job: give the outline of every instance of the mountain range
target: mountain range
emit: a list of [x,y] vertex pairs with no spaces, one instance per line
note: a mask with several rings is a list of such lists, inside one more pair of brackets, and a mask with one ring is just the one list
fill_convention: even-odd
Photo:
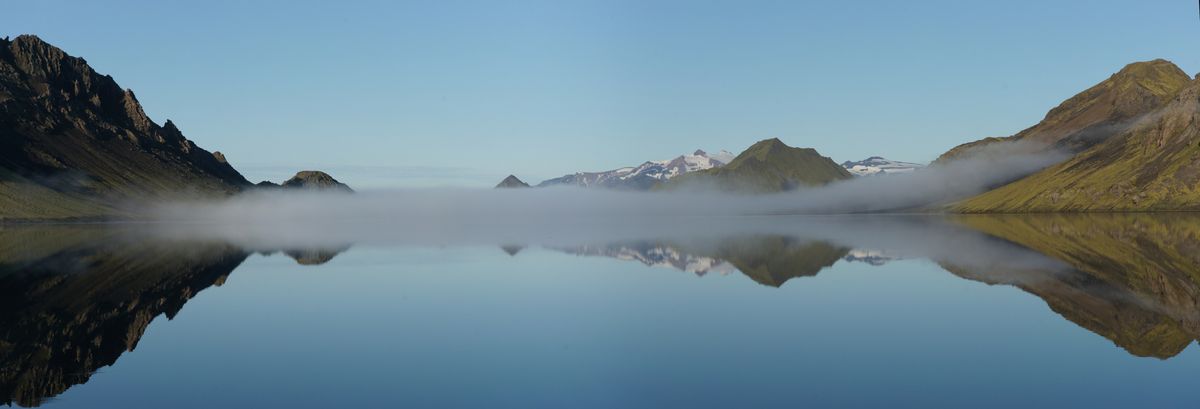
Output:
[[865,176],[887,174],[910,173],[918,169],[926,167],[926,165],[914,163],[897,161],[890,160],[879,156],[873,156],[866,159],[858,161],[849,161],[843,162],[841,166],[845,168],[852,174],[856,176]]
[[[292,188],[353,191],[328,174],[306,170],[280,185],[269,182],[252,184],[219,152],[205,150],[187,138],[172,120],[158,125],[147,116],[133,91],[121,88],[110,76],[99,74],[82,58],[74,57],[32,35],[0,40],[0,220],[69,220],[137,217],[118,205],[132,198],[148,199],[227,196],[255,188]],[[955,146],[933,162],[934,167],[977,156],[992,146],[1006,145],[1008,155],[1060,152],[1067,160],[1033,173],[994,185],[983,193],[941,207],[954,212],[1032,212],[1200,210],[1200,77],[1193,78],[1168,60],[1136,62],[1051,109],[1040,122],[1012,136],[987,138]],[[580,172],[540,182],[537,186],[577,186],[632,190],[708,188],[741,193],[767,193],[819,186],[861,175],[910,173],[923,166],[876,157],[839,165],[811,148],[793,148],[774,138],[758,142],[736,156],[726,151],[711,155],[703,151],[601,172]],[[525,183],[513,176],[500,185],[521,186]]]
[[684,174],[720,167],[729,163],[734,157],[732,153],[722,150],[716,154],[710,155],[701,149],[690,154],[686,154],[667,160],[647,161],[638,166],[626,167],[600,172],[579,172],[543,181],[536,187],[566,186],[589,187],[597,187],[628,190],[648,190],[663,182]]
[[[176,124],[168,120],[161,126],[147,116],[133,91],[121,88],[110,76],[97,73],[84,59],[72,56],[32,35],[23,35],[12,39],[0,39],[0,220],[27,219],[84,219],[134,216],[114,205],[130,198],[205,197],[230,195],[253,187],[220,153],[207,151],[185,137]],[[299,178],[320,177],[316,174],[297,174]],[[288,187],[307,187],[308,183],[298,182]]]
[[786,191],[800,188],[821,186],[835,181],[853,178],[850,172],[827,157],[822,156],[813,148],[792,148],[776,138],[756,142],[724,166],[690,173],[674,179],[663,185],[663,189],[714,188],[721,191],[745,193],[765,193]]

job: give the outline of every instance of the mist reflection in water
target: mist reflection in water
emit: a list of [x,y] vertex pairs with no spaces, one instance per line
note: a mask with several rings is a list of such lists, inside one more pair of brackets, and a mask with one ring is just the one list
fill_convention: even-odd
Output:
[[[805,285],[801,279],[836,269],[837,263],[862,262],[887,270],[890,262],[902,259],[929,259],[955,276],[979,282],[1014,286],[1045,301],[1052,312],[1110,341],[1134,356],[1166,359],[1177,356],[1200,336],[1200,218],[1182,215],[883,217],[798,217],[758,218],[648,236],[644,230],[620,239],[612,232],[590,244],[575,234],[563,242],[533,235],[495,245],[519,261],[529,247],[585,256],[604,256],[698,274],[741,274],[766,287]],[[163,234],[160,225],[150,231],[138,226],[5,227],[0,236],[0,401],[33,407],[92,377],[99,368],[115,364],[123,353],[134,350],[150,323],[160,315],[172,319],[197,292],[219,285],[252,254],[284,254],[305,265],[321,265],[351,247],[344,243],[314,243],[307,247],[270,247],[205,235]],[[371,246],[455,245],[451,243],[423,243],[408,237],[393,243],[376,237]],[[559,308],[572,309],[568,300]]]

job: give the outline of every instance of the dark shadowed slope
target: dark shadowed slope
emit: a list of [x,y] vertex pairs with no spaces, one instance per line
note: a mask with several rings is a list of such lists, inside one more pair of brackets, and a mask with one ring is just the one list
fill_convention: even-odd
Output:
[[151,240],[134,241],[116,231],[82,227],[58,227],[51,229],[0,229],[0,324],[0,404],[15,403],[24,406],[36,406],[76,384],[84,383],[100,368],[114,364],[120,355],[135,348],[149,324],[158,316],[174,317],[188,300],[204,289],[221,283],[247,256],[246,251],[215,243],[174,246]]
[[11,40],[0,40],[0,219],[33,219],[111,216],[116,212],[110,204],[122,198],[171,195],[209,195],[236,192],[250,184],[218,153],[211,153],[195,145],[169,119],[162,127],[148,118],[131,90],[123,89],[109,76],[96,73],[83,59],[71,56],[34,36],[24,35]]

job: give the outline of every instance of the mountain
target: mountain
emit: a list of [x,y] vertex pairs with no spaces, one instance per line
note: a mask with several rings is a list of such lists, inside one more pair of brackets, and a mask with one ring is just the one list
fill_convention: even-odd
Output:
[[906,162],[894,161],[878,156],[873,156],[866,159],[858,161],[847,161],[842,163],[842,167],[847,169],[851,174],[858,176],[864,176],[880,174],[910,173],[918,169],[926,167],[926,165]]
[[[1069,159],[1016,181],[954,204],[950,208],[962,212],[1123,211],[1200,210],[1200,75],[1170,97],[1161,108],[1139,115],[1138,119],[1112,128],[1115,132]],[[1158,101],[1158,93],[1150,93],[1148,87],[1142,94],[1147,104]],[[1156,61],[1151,63],[1156,67],[1170,63]],[[1159,87],[1162,92],[1169,92],[1171,88]]]
[[723,166],[733,159],[733,154],[723,150],[716,154],[710,155],[701,149],[689,155],[682,155],[670,160],[649,161],[635,167],[627,167],[601,172],[581,172],[543,181],[537,187],[562,186],[597,187],[632,190],[648,190],[665,181],[684,174]]
[[1200,339],[1200,235],[1200,218],[1186,213],[1131,213],[1107,215],[1103,217],[1065,214],[1015,215],[964,215],[956,218],[957,222],[1008,243],[1024,246],[1063,262],[1070,268],[1066,271],[1017,271],[1004,268],[1001,262],[986,270],[967,268],[939,261],[944,268],[958,276],[991,284],[1010,284],[1039,297],[1056,313],[1086,329],[1107,338],[1133,355],[1166,359],[1177,355]]
[[1030,149],[1060,149],[1073,153],[1084,151],[1127,129],[1144,116],[1162,107],[1191,82],[1191,78],[1181,69],[1169,61],[1158,59],[1129,64],[1109,78],[1068,99],[1048,112],[1041,122],[1010,137],[991,137],[957,146],[940,156],[934,163],[941,163],[966,156],[982,147],[996,143],[1021,141],[1028,142]]
[[280,185],[284,189],[305,189],[323,191],[331,191],[354,192],[349,186],[338,181],[328,174],[321,171],[306,170],[298,172],[297,174]]
[[559,248],[559,250],[569,254],[587,256],[603,256],[628,261],[636,261],[650,267],[664,267],[686,272],[692,273],[698,276],[704,276],[711,272],[726,274],[736,271],[735,267],[723,260],[712,256],[692,253],[678,245],[664,242],[650,241],[633,241],[612,243],[600,245],[586,245],[574,247]]
[[694,172],[675,179],[663,187],[668,189],[691,188],[714,188],[725,191],[756,193],[780,192],[799,188],[820,186],[835,181],[853,178],[851,173],[827,157],[821,156],[815,149],[790,147],[776,138],[759,141],[741,153],[725,166]]
[[703,276],[711,272],[726,274],[737,271],[760,284],[777,288],[793,278],[815,276],[822,270],[829,267],[847,255],[849,249],[820,241],[811,241],[776,235],[752,235],[724,238],[713,242],[695,241],[680,243],[661,241],[642,241],[622,242],[557,249],[570,254],[608,257],[630,261],[636,261],[648,266],[671,268]]
[[72,56],[34,36],[24,35],[11,39],[0,39],[0,219],[53,219],[98,217],[119,212],[110,204],[121,198],[183,194],[204,196],[229,194],[250,186],[249,182],[227,162],[223,155],[205,150],[186,138],[175,124],[168,120],[161,126],[147,117],[133,91],[121,88],[110,76],[98,74],[83,59]]
[[496,188],[527,188],[531,186],[529,185],[513,175],[509,175],[494,187]]
[[152,321],[162,316],[172,320],[187,302],[207,288],[223,285],[228,275],[250,255],[246,251],[219,243],[198,243],[182,246],[148,238],[139,233],[123,234],[118,227],[75,224],[35,228],[7,228],[0,233],[0,306],[0,405],[38,406],[74,385],[87,382],[93,374],[116,362],[123,353],[134,350]]

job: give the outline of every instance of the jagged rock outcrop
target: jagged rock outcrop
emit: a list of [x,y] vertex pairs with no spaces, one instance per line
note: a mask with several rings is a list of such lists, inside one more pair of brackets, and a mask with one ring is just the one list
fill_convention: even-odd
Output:
[[95,72],[84,59],[71,56],[34,36],[23,35],[11,40],[0,38],[0,218],[34,219],[112,216],[120,211],[109,204],[116,198],[173,195],[221,195],[239,191],[250,184],[221,155],[208,152],[187,139],[171,120],[159,126],[146,115],[133,91],[121,88],[112,77]]
[[0,231],[0,297],[0,405],[15,403],[22,406],[37,406],[74,385],[86,382],[99,369],[114,364],[123,353],[134,350],[149,324],[161,315],[171,320],[190,299],[206,288],[224,283],[226,277],[249,255],[244,250],[217,243],[199,243],[187,246],[176,246],[158,241],[137,239],[143,235],[123,235],[111,229],[81,226],[60,226],[52,228],[17,228]]

